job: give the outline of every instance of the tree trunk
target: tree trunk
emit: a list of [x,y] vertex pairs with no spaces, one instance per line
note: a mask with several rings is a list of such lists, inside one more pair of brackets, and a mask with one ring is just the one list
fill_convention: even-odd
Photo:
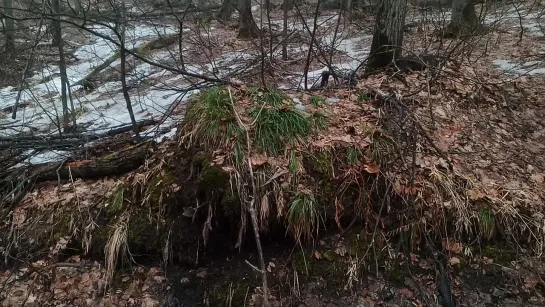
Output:
[[282,59],[286,62],[288,58],[287,51],[288,21],[288,12],[290,9],[292,0],[284,0],[283,3],[282,7],[283,11],[283,26],[282,35],[283,39],[282,46]]
[[[56,168],[45,172],[38,172],[37,182],[60,179],[63,180],[80,178],[85,179],[93,179],[123,174],[138,168],[144,162],[148,149],[145,142],[127,148],[117,152],[113,152],[96,159],[90,160],[83,160],[64,163],[60,168]],[[33,169],[44,169],[44,166],[53,164],[51,163],[45,163],[34,166]]]
[[451,21],[448,27],[445,35],[450,36],[458,36],[462,34],[467,34],[471,33],[475,31],[478,25],[478,18],[476,14],[474,5],[476,1],[472,0],[454,0],[452,3],[452,12]]
[[[8,17],[9,18],[4,18],[5,22],[5,49],[6,53],[10,53],[14,52],[15,46],[14,32],[15,32],[14,20],[13,19]],[[12,0],[4,0],[3,5],[4,3],[4,15],[9,16],[13,17],[13,4]]]
[[345,0],[344,5],[344,9],[347,13],[348,16],[350,12],[350,11],[352,8],[352,0]]
[[83,11],[82,4],[81,5],[81,0],[74,0],[74,8],[76,15],[80,15]]
[[124,98],[126,102],[126,106],[130,117],[134,132],[137,138],[140,138],[139,132],[139,128],[136,121],[132,107],[132,104],[128,90],[126,79],[126,60],[127,54],[125,49],[126,29],[126,9],[124,6],[121,10],[123,15],[118,19],[121,19],[119,38],[120,38],[120,68],[122,88]]
[[54,17],[55,18],[51,20],[50,29],[52,37],[52,41],[51,46],[54,47],[58,47],[59,43],[57,33],[59,29],[60,32],[60,22],[58,19],[61,17],[56,14],[59,14],[60,10],[60,5],[59,0],[52,0],[47,2],[51,4],[50,8],[51,12]]
[[221,8],[218,13],[217,12],[216,18],[220,21],[226,22],[230,20],[235,9],[235,5],[232,2],[236,0],[223,0]]
[[368,71],[386,67],[401,55],[403,39],[403,31],[407,7],[406,0],[381,0],[378,5],[378,9],[376,15],[375,26],[370,53],[367,66]]
[[239,29],[238,38],[250,38],[258,36],[258,29],[252,14],[251,7],[251,0],[239,0]]
[[[66,69],[66,63],[63,46],[62,35],[60,20],[56,17],[53,21],[54,39],[58,48],[59,54],[59,66],[61,78],[61,99],[62,103],[63,123],[63,130],[65,133],[69,130],[70,114],[68,107],[68,103],[67,90],[68,81]],[[60,5],[59,0],[52,0],[52,9],[54,14],[60,15]]]

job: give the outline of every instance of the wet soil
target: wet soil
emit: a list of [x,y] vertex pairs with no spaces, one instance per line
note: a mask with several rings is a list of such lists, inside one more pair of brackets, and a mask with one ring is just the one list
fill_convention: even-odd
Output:
[[[350,306],[444,306],[437,286],[438,274],[436,262],[423,250],[409,253],[410,260],[394,250],[389,250],[390,256],[365,260],[358,253],[363,247],[357,245],[359,231],[355,229],[341,239],[335,234],[328,234],[313,244],[298,245],[289,238],[278,236],[265,240],[263,245],[273,306],[314,306],[321,307]],[[457,306],[544,306],[545,296],[543,279],[545,275],[543,262],[538,259],[520,257],[493,246],[483,248],[479,256],[454,255],[446,265],[446,270]],[[257,265],[258,261],[255,245],[248,243],[239,251],[234,249],[225,241],[208,251],[206,255],[200,255],[194,266],[174,265],[167,267],[166,273],[171,289],[171,296],[176,298],[181,306],[259,306],[261,281],[258,273],[248,264]]]

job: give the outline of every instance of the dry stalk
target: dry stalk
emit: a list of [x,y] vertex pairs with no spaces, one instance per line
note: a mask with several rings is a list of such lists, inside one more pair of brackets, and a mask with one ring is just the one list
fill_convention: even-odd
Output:
[[116,226],[105,247],[105,256],[106,270],[105,277],[107,284],[110,284],[113,278],[115,272],[116,266],[119,260],[119,257],[125,257],[128,255],[127,236],[127,231],[128,215],[123,215],[120,219]]
[[260,240],[257,212],[255,206],[255,201],[257,197],[257,186],[253,171],[251,159],[251,146],[249,134],[249,127],[243,123],[239,115],[236,110],[233,99],[230,87],[228,89],[231,105],[234,113],[241,128],[244,129],[246,135],[247,155],[247,160],[252,186],[252,195],[249,200],[246,200],[247,204],[247,208],[250,214],[259,258],[260,267],[258,271],[262,274],[263,306],[268,307],[269,305],[269,293],[267,283],[267,275],[262,248]]

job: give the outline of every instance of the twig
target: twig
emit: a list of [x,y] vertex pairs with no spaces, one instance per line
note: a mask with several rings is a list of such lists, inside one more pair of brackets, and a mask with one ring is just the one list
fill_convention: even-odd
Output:
[[66,159],[62,160],[59,164],[58,169],[57,167],[56,171],[58,182],[58,188],[60,192],[61,184],[61,179],[60,170],[64,164],[65,163],[66,163],[68,159]]
[[393,102],[399,106],[405,111],[410,113],[409,117],[427,141],[433,148],[437,153],[445,159],[451,170],[453,169],[453,166],[448,154],[437,146],[429,134],[415,117],[408,109],[408,107],[401,101],[377,89],[374,89],[370,92],[374,92],[376,96],[380,97],[382,99],[389,102]]
[[[312,52],[313,48],[313,44],[315,40],[315,35],[318,25],[317,27],[317,22],[319,11],[321,0],[318,0],[314,16],[314,25],[313,30],[311,36],[311,40],[308,52],[304,70],[304,89],[307,90],[308,86],[308,73],[310,65]],[[297,9],[297,4],[296,7]]]
[[[40,18],[40,21],[38,26],[38,30],[36,34],[35,40],[32,46],[29,57],[25,65],[25,69],[24,69],[22,78],[18,91],[15,103],[12,109],[12,119],[16,119],[16,115],[24,85],[26,82],[26,78],[29,71],[32,65],[32,61],[35,53],[36,48],[39,44],[40,32],[43,22],[44,18]],[[43,9],[45,10],[45,4],[46,2],[44,1]]]
[[244,261],[253,269],[257,272],[261,273],[262,275],[262,270],[261,270],[252,264],[247,260]]
[[[247,146],[247,159],[250,175],[252,186],[252,190],[253,194],[248,202],[248,207],[250,214],[259,258],[260,271],[262,276],[263,306],[268,307],[269,305],[269,294],[267,282],[267,272],[265,266],[264,258],[260,238],[258,224],[257,213],[255,207],[255,202],[257,191],[257,186],[256,184],[251,161],[251,149],[249,133],[249,127],[243,123],[239,115],[236,111],[230,87],[228,87],[228,91],[232,109],[237,119],[237,121],[241,128],[245,130]],[[253,267],[248,261],[247,263]]]

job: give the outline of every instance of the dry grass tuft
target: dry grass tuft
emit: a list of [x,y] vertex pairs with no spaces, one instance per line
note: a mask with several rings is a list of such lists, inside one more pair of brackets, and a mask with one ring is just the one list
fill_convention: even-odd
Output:
[[131,256],[130,255],[129,248],[127,242],[129,214],[126,213],[121,216],[116,224],[113,228],[112,234],[109,238],[105,247],[105,262],[106,266],[105,279],[108,285],[112,281],[114,276],[117,265],[120,259],[123,261],[128,261]]

